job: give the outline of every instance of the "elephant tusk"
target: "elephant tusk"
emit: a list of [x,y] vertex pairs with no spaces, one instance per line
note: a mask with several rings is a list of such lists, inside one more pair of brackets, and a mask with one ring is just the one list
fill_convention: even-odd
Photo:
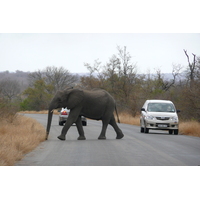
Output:
[[54,109],[50,111],[52,112],[51,113],[55,110]]

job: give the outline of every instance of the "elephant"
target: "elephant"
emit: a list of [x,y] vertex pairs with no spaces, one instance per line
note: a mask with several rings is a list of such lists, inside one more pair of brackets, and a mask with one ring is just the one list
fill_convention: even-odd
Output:
[[58,139],[65,140],[67,132],[73,123],[75,123],[79,134],[78,140],[84,140],[86,139],[82,125],[81,120],[81,116],[92,119],[97,120],[102,120],[102,129],[98,139],[106,139],[106,130],[109,123],[114,129],[116,133],[116,139],[120,139],[124,137],[124,135],[121,130],[118,126],[116,122],[113,114],[115,109],[118,119],[119,123],[119,119],[114,98],[106,91],[102,89],[86,90],[72,88],[68,88],[62,91],[57,91],[57,92],[50,103],[48,113],[48,117],[46,131],[46,140],[48,137],[50,130],[53,113],[53,110],[63,107],[67,107],[70,111],[68,118],[64,126]]

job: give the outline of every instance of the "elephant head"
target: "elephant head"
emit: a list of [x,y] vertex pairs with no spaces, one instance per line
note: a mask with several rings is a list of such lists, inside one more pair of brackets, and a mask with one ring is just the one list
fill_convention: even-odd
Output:
[[53,110],[58,108],[67,107],[68,109],[72,109],[80,104],[83,100],[83,92],[82,90],[70,88],[63,91],[58,91],[52,100],[49,106],[48,115],[47,125],[46,132],[46,139],[48,139],[49,132],[50,130],[53,113]]

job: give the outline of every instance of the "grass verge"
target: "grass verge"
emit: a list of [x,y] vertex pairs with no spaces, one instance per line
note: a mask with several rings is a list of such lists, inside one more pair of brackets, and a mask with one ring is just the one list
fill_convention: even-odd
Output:
[[[44,110],[40,111],[21,111],[18,113],[29,114],[48,114],[48,110]],[[54,114],[59,115],[60,113],[56,110],[54,110]]]
[[121,112],[123,113],[119,113],[119,118],[121,123],[129,124],[134,125],[140,126],[140,116],[133,117],[132,115],[125,113]]
[[44,127],[39,123],[35,120],[18,114],[5,119],[1,119],[0,124],[0,166],[9,166],[14,165],[15,162],[23,158],[24,155],[31,151],[38,146],[39,143],[45,140],[45,135],[46,133]]
[[179,131],[181,134],[193,136],[200,137],[200,123],[195,121],[189,121],[187,122],[180,122],[179,127]]

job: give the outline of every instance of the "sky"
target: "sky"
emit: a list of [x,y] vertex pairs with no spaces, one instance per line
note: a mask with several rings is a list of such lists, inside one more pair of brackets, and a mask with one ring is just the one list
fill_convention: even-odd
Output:
[[171,73],[173,65],[179,64],[186,67],[188,63],[185,55],[183,49],[187,50],[189,56],[192,62],[192,53],[193,53],[200,57],[200,33],[0,33],[0,71],[7,71],[14,72],[17,70],[28,72],[27,71],[31,72],[44,69],[48,66],[63,67],[73,73],[87,73],[88,71],[84,64],[84,63],[88,63],[92,65],[97,58],[104,66],[114,54],[118,54],[117,45],[122,48],[126,47],[132,58],[131,63],[136,64],[138,73],[142,73],[155,72],[155,70],[160,69],[162,73]]
[[97,1],[87,0],[83,1],[79,0],[70,1],[66,0],[49,1],[45,0],[39,0],[29,1],[21,0],[17,1],[13,0],[1,1],[0,12],[0,71],[7,71],[14,72],[18,70],[27,72],[31,72],[44,69],[48,66],[63,67],[73,73],[87,73],[88,71],[84,64],[85,63],[93,64],[96,59],[102,62],[102,66],[108,63],[113,54],[118,55],[117,46],[126,47],[132,58],[131,63],[136,64],[138,73],[152,73],[159,68],[162,73],[171,73],[174,65],[180,65],[187,68],[188,62],[183,50],[186,49],[191,60],[193,53],[200,57],[200,46],[199,13],[198,1],[194,0],[181,2],[177,0],[165,0],[161,1],[157,0],[144,0],[138,1],[126,0],[122,1],[106,0]]

